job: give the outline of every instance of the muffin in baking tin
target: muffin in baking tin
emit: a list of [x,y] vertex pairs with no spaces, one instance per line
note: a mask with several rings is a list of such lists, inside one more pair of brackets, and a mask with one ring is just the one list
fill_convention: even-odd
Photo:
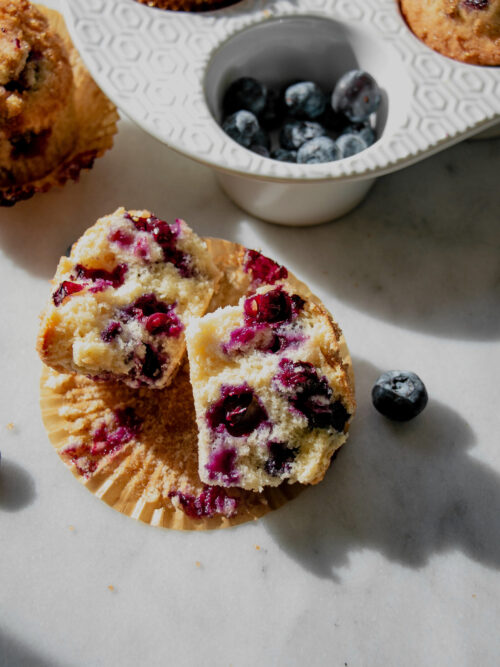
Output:
[[402,12],[411,30],[430,47],[444,55],[463,62],[481,65],[500,65],[500,0],[400,0]]

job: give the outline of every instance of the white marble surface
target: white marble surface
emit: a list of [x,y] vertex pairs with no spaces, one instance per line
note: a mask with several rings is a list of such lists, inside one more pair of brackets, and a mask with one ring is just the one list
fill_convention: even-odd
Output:
[[[464,143],[406,170],[381,179],[361,207],[337,222],[307,229],[286,229],[250,219],[221,194],[211,171],[173,153],[124,120],[114,148],[76,183],[0,211],[0,280],[2,285],[0,439],[0,663],[1,667],[228,666],[280,665],[337,666],[497,666],[499,658],[500,566],[500,450],[499,443],[500,299],[499,140]],[[34,350],[37,322],[59,255],[96,218],[120,205],[149,208],[165,217],[183,216],[201,234],[220,236],[255,247],[285,263],[322,297],[344,329],[354,359],[359,407],[349,440],[323,482],[281,509],[254,524],[220,532],[180,533],[152,528],[116,513],[77,483],[50,446],[41,423],[38,404],[39,361]],[[371,406],[370,389],[380,371],[402,367],[416,371],[428,386],[430,404],[418,419],[406,425],[388,423]]]

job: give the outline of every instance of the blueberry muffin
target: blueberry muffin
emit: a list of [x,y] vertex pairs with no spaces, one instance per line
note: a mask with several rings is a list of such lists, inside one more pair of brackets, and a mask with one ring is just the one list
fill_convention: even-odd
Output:
[[0,0],[0,187],[22,184],[39,178],[53,169],[73,148],[77,135],[74,95],[73,73],[65,47],[59,36],[50,30],[48,22],[38,9],[25,0]]
[[135,0],[142,4],[160,9],[178,11],[190,11],[195,12],[206,11],[221,8],[233,4],[240,0]]
[[191,321],[186,331],[186,338],[199,435],[199,476],[205,484],[259,491],[268,486],[278,486],[284,481],[290,483],[315,484],[321,480],[329,466],[332,455],[346,440],[350,420],[355,408],[354,393],[350,375],[341,353],[341,332],[323,307],[296,292],[285,280],[259,287],[254,293],[242,298],[237,306],[226,307]]
[[430,47],[444,55],[463,62],[482,65],[500,65],[500,0],[400,0],[402,12],[411,30]]
[[208,308],[219,274],[203,241],[180,219],[171,224],[157,218],[148,211],[130,211],[120,208],[112,214],[101,218],[73,245],[70,256],[61,258],[53,283],[54,288],[49,302],[43,314],[37,348],[43,362],[57,371],[80,373],[97,380],[118,380],[132,387],[145,386],[159,388],[167,386],[177,371],[185,351],[184,331],[190,317],[203,315]]

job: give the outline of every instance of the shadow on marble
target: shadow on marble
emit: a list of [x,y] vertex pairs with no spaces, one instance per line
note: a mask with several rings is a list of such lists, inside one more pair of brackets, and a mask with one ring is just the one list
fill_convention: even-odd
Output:
[[361,206],[336,222],[311,228],[288,229],[262,224],[259,229],[263,250],[278,256],[300,277],[317,289],[377,318],[410,329],[450,338],[482,340],[500,339],[500,229],[498,183],[500,140],[462,143],[409,168],[380,179]]
[[112,212],[120,206],[142,209],[148,208],[167,221],[182,216],[199,234],[224,237],[228,226],[236,222],[242,214],[219,190],[211,170],[170,150],[128,121],[121,121],[114,148],[102,158],[96,161],[92,170],[82,173],[78,183],[68,183],[64,186],[1,211],[0,232],[0,249],[21,267],[33,274],[45,278],[53,277],[59,258],[80,235],[101,216]]
[[[30,647],[27,646],[18,639],[6,633],[4,630],[0,629],[0,667],[63,667],[61,663],[51,658],[46,658],[39,655]],[[67,663],[64,667],[70,667]]]
[[36,499],[35,483],[33,477],[20,466],[16,463],[2,458],[0,469],[0,511],[15,512],[23,509],[31,504]]
[[365,361],[354,360],[360,404],[348,443],[340,450],[323,482],[309,489],[294,501],[263,520],[267,529],[281,547],[304,567],[321,577],[341,580],[340,570],[349,565],[351,555],[364,550],[378,551],[390,560],[411,568],[421,568],[435,555],[457,549],[483,565],[500,569],[500,541],[498,535],[498,518],[500,514],[500,474],[467,453],[475,441],[474,433],[466,422],[449,407],[431,399],[425,411],[413,421],[405,424],[390,422],[375,411],[370,402],[371,385],[381,371]]

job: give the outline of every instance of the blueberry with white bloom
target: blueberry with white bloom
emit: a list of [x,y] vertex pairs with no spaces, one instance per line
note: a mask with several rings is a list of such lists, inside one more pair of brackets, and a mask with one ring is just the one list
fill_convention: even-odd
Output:
[[296,150],[304,143],[309,140],[319,136],[326,135],[326,131],[323,126],[316,122],[310,121],[291,121],[283,126],[279,136],[279,142],[281,147],[288,150]]
[[234,140],[238,143],[247,148],[254,143],[254,140],[260,129],[258,121],[254,114],[245,110],[239,110],[225,119],[222,125],[222,129]]
[[334,111],[344,113],[352,122],[362,122],[368,119],[368,117],[378,109],[381,101],[381,95],[380,90],[374,78],[367,72],[360,70],[351,70],[342,76],[338,81],[334,89],[331,99],[331,105]]
[[226,91],[223,98],[223,105],[224,113],[228,115],[240,110],[246,110],[251,112],[256,116],[263,111],[266,104],[267,96],[267,89],[262,83],[251,77],[241,77],[233,82]]
[[325,94],[317,84],[311,81],[302,81],[289,86],[285,91],[284,99],[286,108],[289,114],[297,118],[309,120],[314,120],[323,114],[327,105],[327,99]]
[[341,154],[335,141],[326,136],[319,136],[308,141],[301,146],[297,153],[297,162],[300,164],[309,164],[331,162],[341,158]]
[[336,142],[342,158],[350,157],[364,150],[368,147],[366,143],[358,133],[346,133],[337,138]]
[[276,160],[285,162],[296,163],[297,161],[297,151],[279,148],[271,151],[271,157]]

